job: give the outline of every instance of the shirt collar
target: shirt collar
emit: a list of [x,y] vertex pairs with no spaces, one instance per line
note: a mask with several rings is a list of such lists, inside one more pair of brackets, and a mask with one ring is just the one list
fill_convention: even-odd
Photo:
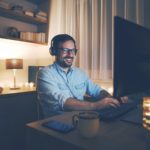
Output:
[[[66,73],[62,67],[56,62],[54,64],[59,71],[64,72]],[[73,68],[75,67],[71,66],[68,71],[68,73],[73,71],[75,69]]]

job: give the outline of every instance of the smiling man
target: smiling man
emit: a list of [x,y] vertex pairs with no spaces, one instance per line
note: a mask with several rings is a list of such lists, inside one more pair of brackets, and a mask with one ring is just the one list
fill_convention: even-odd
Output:
[[[56,61],[51,65],[45,67],[39,71],[37,78],[37,84],[38,98],[42,107],[43,113],[44,113],[44,117],[47,117],[56,113],[71,110],[97,110],[110,106],[115,107],[119,107],[120,104],[118,100],[114,98],[106,91],[91,81],[88,76],[85,72],[78,68],[72,65],[77,52],[76,43],[74,39],[70,35],[64,34],[59,34],[54,37],[51,41],[50,53],[51,55],[56,57]],[[90,102],[84,100],[84,95],[87,94],[94,100]],[[122,102],[126,102],[128,99],[127,97],[123,97],[121,98]],[[94,99],[98,99],[95,103]]]

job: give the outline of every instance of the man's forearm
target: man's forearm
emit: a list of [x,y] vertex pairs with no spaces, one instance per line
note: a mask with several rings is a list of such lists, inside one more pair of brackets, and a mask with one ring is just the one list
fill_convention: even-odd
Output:
[[[82,101],[72,98],[68,98],[65,103],[64,106],[64,110],[96,110],[97,108],[97,103],[95,102]],[[111,97],[111,96],[107,91],[103,90],[102,90],[99,95],[98,98],[100,100],[101,100],[107,97]],[[101,108],[100,104],[101,105],[100,103],[99,103],[98,107]]]
[[94,102],[79,101],[79,100],[72,98],[68,98],[70,99],[67,99],[64,105],[64,110],[76,110],[74,111],[79,110],[95,110],[95,106]]
[[94,102],[79,101],[79,100],[72,98],[67,99],[64,105],[64,110],[75,110],[73,111],[85,110],[89,111],[94,110],[98,110],[104,108],[108,106],[117,107],[119,106],[119,104],[118,100],[117,100],[112,97],[108,95],[106,95],[108,96],[98,101]]

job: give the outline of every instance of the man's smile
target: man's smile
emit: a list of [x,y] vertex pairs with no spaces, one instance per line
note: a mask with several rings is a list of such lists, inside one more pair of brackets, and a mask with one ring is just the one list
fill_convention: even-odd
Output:
[[68,63],[72,63],[73,59],[73,57],[65,57],[64,60],[65,61]]

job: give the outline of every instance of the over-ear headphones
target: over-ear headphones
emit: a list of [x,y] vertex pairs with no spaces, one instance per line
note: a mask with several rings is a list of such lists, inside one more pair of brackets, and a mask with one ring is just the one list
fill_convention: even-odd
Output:
[[[70,40],[73,41],[73,42],[75,46],[75,50],[76,48],[76,44],[74,38],[67,34],[59,34],[55,36],[54,36],[51,41],[51,45],[49,49],[50,54],[53,56],[57,56],[58,52],[57,50],[59,46],[59,44]],[[75,53],[76,55],[77,51],[76,49]]]
[[55,45],[53,44],[55,40],[56,39],[52,38],[51,43],[50,49],[49,50],[51,55],[53,56],[57,56],[57,51]]

